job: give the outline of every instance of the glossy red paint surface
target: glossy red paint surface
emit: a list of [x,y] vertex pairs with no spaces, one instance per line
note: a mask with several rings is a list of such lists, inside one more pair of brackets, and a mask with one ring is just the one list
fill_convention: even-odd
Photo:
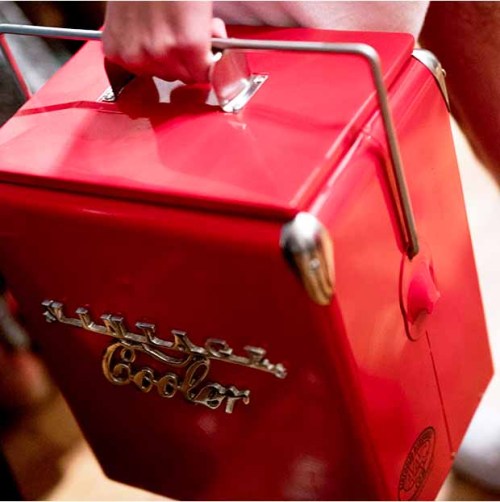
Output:
[[[436,431],[434,465],[422,491],[417,498],[433,498],[441,485],[468,424],[492,373],[483,314],[463,199],[446,108],[434,80],[419,62],[413,60],[390,96],[421,248],[419,253],[411,262],[402,255],[393,203],[387,190],[386,163],[383,135],[378,118],[373,118],[339,166],[310,210],[329,226],[335,244],[337,280],[336,296],[359,373],[357,379],[366,416],[371,417],[367,425],[388,491],[387,498],[397,498],[398,494],[394,481],[402,470],[406,457],[395,453],[405,448],[408,452],[421,431],[431,425]],[[407,312],[413,291],[410,285],[426,270],[425,292],[432,301],[431,313],[423,312],[412,322],[408,314],[402,322],[402,311]]]
[[[198,89],[176,93],[171,103],[158,103],[158,94],[150,79],[137,80],[126,89],[118,104],[96,102],[108,85],[103,67],[100,44],[90,43],[3,128],[0,138],[2,149],[2,178],[10,180],[125,197],[254,212],[292,214],[305,205],[349,145],[376,104],[367,63],[358,57],[270,52],[250,53],[249,62],[253,72],[269,74],[269,78],[245,109],[235,116],[197,102]],[[344,34],[297,29],[263,31],[271,38],[365,42],[374,45],[380,53],[387,83],[391,83],[407,60],[413,43],[410,35],[392,34],[383,39],[375,34]],[[250,36],[252,31],[242,29],[239,36]],[[347,84],[350,91],[348,95],[338,90]]]
[[[308,30],[257,30],[254,37],[370,41],[381,53],[422,250],[410,263],[403,253],[386,175],[387,152],[365,65],[351,58],[328,60],[313,56],[263,54],[252,60],[272,75],[245,112],[231,117],[199,105],[146,103],[130,89],[128,110],[94,102],[105,88],[97,45],[87,47],[0,131],[0,264],[28,325],[106,472],[113,478],[181,499],[430,499],[436,495],[491,372],[482,307],[446,109],[432,75],[409,55],[411,41],[406,35],[330,33]],[[247,344],[266,348],[270,361],[283,363],[289,371],[284,381],[251,369],[213,362],[210,379],[252,390],[250,405],[237,404],[232,415],[188,403],[179,396],[167,399],[126,386],[113,386],[101,375],[101,357],[110,340],[102,335],[44,321],[40,302],[48,297],[65,303],[67,316],[86,304],[95,319],[105,312],[122,313],[131,328],[137,320],[157,323],[157,336],[169,338],[170,329],[184,330],[200,346],[209,336],[224,339],[239,353]],[[279,246],[280,229],[299,209],[311,212],[326,226],[335,243],[336,293],[330,307],[314,305],[283,258]],[[426,311],[426,295],[436,291],[440,295]],[[414,300],[415,276],[420,290]],[[240,36],[251,36],[249,27]]]

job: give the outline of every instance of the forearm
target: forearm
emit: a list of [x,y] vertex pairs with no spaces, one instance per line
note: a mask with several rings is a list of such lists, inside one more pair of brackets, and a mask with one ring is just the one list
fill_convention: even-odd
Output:
[[420,40],[422,46],[434,52],[447,71],[447,83],[453,114],[470,141],[477,155],[500,182],[500,142],[498,137],[500,128],[500,3],[492,2],[437,2],[431,4]]

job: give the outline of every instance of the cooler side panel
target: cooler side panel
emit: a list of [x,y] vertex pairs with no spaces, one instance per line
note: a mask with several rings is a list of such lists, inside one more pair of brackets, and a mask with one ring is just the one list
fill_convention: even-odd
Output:
[[[399,300],[400,271],[404,259],[399,244],[392,202],[386,188],[383,160],[380,156],[379,145],[368,138],[360,138],[351,155],[337,170],[336,176],[331,180],[330,193],[312,209],[331,231],[335,252],[336,284],[335,300],[342,315],[346,334],[357,367],[367,429],[386,489],[382,499],[431,499],[435,497],[451,464],[447,432],[429,348],[425,338],[414,343],[407,337]],[[426,449],[425,454],[420,447],[421,442]]]
[[447,108],[438,87],[428,70],[415,60],[408,73],[408,82],[413,82],[413,87],[409,87],[405,95],[415,95],[409,106],[402,95],[397,106],[396,119],[400,133],[402,155],[408,173],[407,178],[423,251],[428,253],[432,261],[435,282],[440,295],[433,311],[424,322],[429,339],[447,417],[453,452],[457,450],[477,406],[493,372],[484,315],[464,201]]
[[[336,298],[358,368],[368,427],[388,491],[384,498],[434,498],[451,466],[452,459],[479,399],[491,375],[491,363],[465,211],[445,105],[432,74],[418,62],[412,61],[398,83],[391,89],[390,99],[421,247],[420,253],[410,262],[404,255],[392,197],[388,189],[389,179],[386,174],[388,159],[380,118],[375,116],[347,158],[338,168],[311,209],[329,228],[334,241],[336,272]],[[406,277],[411,275],[415,263],[427,261],[429,256],[439,296],[432,313],[418,318],[418,325],[408,324],[407,305],[409,293]]]

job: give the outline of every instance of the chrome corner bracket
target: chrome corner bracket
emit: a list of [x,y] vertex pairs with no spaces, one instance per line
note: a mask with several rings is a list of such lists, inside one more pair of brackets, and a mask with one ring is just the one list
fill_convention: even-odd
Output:
[[306,212],[299,212],[293,220],[285,225],[282,229],[280,240],[280,245],[285,257],[300,278],[310,298],[319,305],[329,305],[334,293],[335,280],[333,243],[327,230],[316,217]]
[[445,77],[446,79],[446,72],[437,58],[431,51],[424,49],[418,49],[414,50],[412,54],[414,58],[421,62],[425,66],[430,70],[434,77],[442,94],[447,106],[449,112],[450,110],[450,105],[448,93],[447,91]]

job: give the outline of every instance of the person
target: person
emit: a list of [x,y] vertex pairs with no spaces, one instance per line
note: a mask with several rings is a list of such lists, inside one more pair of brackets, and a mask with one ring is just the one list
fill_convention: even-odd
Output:
[[[391,2],[380,4],[376,2],[363,2],[363,10],[352,9],[352,2],[254,2],[215,2],[214,6],[209,2],[168,2],[109,2],[107,6],[103,42],[104,52],[107,58],[134,73],[154,75],[166,80],[181,80],[187,83],[207,81],[212,58],[210,47],[210,37],[226,37],[225,20],[235,24],[269,24],[279,26],[297,26],[304,25],[316,28],[352,29],[363,17],[371,21],[362,23],[374,28],[386,18],[384,26],[388,31],[408,31],[416,35],[422,24],[428,2]],[[392,10],[396,15],[387,17]],[[220,17],[213,17],[213,12]]]
[[[43,403],[54,395],[55,389],[42,362],[31,345],[30,338],[19,321],[19,312],[15,301],[10,293],[2,275],[0,273],[0,415],[5,421]],[[28,85],[35,93],[58,68],[62,61],[55,57],[43,41],[33,38],[17,37],[9,43],[27,79]],[[0,50],[0,123],[0,127],[10,118],[23,103],[24,97],[19,91],[10,73],[9,66],[3,58]],[[30,23],[19,7],[13,2],[0,2],[0,23],[27,24]],[[70,55],[64,54],[64,60],[68,59]],[[0,457],[0,471],[2,471],[2,461]]]
[[53,390],[52,384],[44,366],[40,360],[31,349],[30,338],[16,317],[17,309],[16,304],[10,293],[5,289],[3,279],[0,275],[0,415],[6,415],[15,414],[25,409],[36,405],[42,402],[50,396]]

